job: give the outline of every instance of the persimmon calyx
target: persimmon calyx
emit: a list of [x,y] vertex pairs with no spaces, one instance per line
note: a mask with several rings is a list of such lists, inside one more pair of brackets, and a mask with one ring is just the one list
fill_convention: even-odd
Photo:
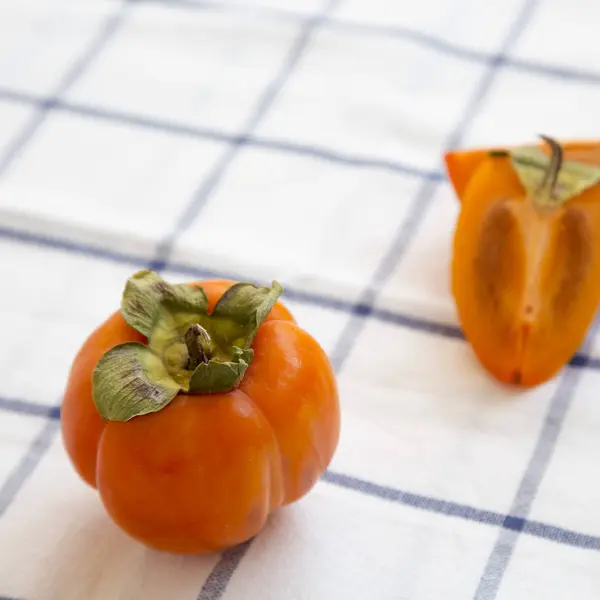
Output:
[[121,313],[128,324],[143,335],[148,337],[153,327],[157,313],[162,303],[166,301],[171,301],[179,306],[188,308],[191,312],[198,311],[205,314],[208,309],[208,300],[204,291],[201,287],[190,286],[186,284],[167,284],[156,272],[149,270],[143,270],[136,273],[128,279],[121,301]]
[[137,273],[128,279],[121,302],[121,313],[128,324],[147,337],[148,344],[127,343],[116,346],[104,354],[96,366],[93,376],[93,398],[99,412],[104,419],[123,421],[164,408],[181,391],[195,393],[216,393],[230,391],[239,385],[254,356],[251,346],[259,327],[272,309],[284,289],[275,281],[270,289],[243,282],[232,285],[219,300],[213,310],[209,313],[207,296],[201,287],[184,284],[169,284],[153,271],[145,270]]
[[161,359],[146,346],[137,342],[120,344],[106,353],[100,360],[94,373],[93,384],[93,394],[96,405],[102,417],[109,420],[125,421],[135,416],[155,412],[168,404],[181,389],[168,373]]
[[[566,203],[567,201],[600,182],[600,167],[575,161],[563,161],[563,150],[559,143],[549,137],[541,136],[544,141],[549,145],[551,152],[550,157],[537,147],[528,147],[518,148],[506,151],[511,160],[511,164],[529,197],[538,208],[556,208]],[[497,152],[497,157],[502,154]]]

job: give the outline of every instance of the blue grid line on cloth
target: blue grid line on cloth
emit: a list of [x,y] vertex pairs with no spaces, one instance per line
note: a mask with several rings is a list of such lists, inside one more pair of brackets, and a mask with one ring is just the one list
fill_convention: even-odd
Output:
[[[581,376],[579,371],[567,370],[562,376],[551,402],[535,447],[512,503],[510,511],[523,525],[509,529],[504,529],[500,532],[481,576],[474,600],[494,600],[500,588],[508,565],[514,552],[519,535],[523,530],[525,519],[528,516],[555,449],[556,443],[573,399],[575,390]],[[598,327],[597,322],[590,333],[591,339]]]
[[20,398],[9,398],[0,396],[0,410],[24,415],[56,419],[60,419],[60,405],[48,405],[31,402]]
[[117,31],[125,16],[127,4],[127,0],[123,3],[118,10],[107,18],[102,25],[98,33],[91,42],[64,75],[51,95],[44,102],[40,104],[37,112],[21,130],[19,134],[8,147],[0,159],[0,179],[8,168],[27,146],[45,120],[48,112],[52,107],[54,101],[69,90],[85,72],[102,50],[106,44]]
[[197,600],[215,600],[222,597],[233,574],[249,549],[253,539],[250,540],[224,551],[216,566],[213,569],[202,587]]
[[[522,532],[528,535],[565,545],[590,550],[600,550],[600,537],[585,534],[546,523],[530,520],[525,517],[512,514],[505,515],[499,512],[482,509],[463,504],[405,491],[354,477],[341,473],[328,470],[322,477],[322,482],[368,496],[420,510],[514,531]],[[20,399],[6,398],[0,397],[0,410],[28,416],[40,416],[55,421],[60,418],[60,405],[50,406]],[[220,563],[219,569],[222,573],[227,570],[225,565],[231,565],[234,557],[237,557],[236,548],[247,545],[244,543],[225,552]],[[213,589],[222,578],[220,577],[206,582],[203,588]]]
[[[499,62],[504,66],[520,71],[546,76],[576,80],[582,83],[600,83],[600,72],[581,70],[574,67],[566,67],[537,62],[533,60],[505,56],[477,50],[449,41],[437,36],[415,29],[398,25],[386,25],[353,21],[338,17],[328,16],[323,19],[322,27],[344,32],[373,37],[383,37],[407,40],[447,55],[477,63],[490,63]],[[310,15],[282,8],[213,0],[131,0],[135,3],[141,4],[153,3],[191,10],[204,10],[223,11],[273,18],[291,22],[300,22],[310,19]]]
[[[417,232],[434,198],[438,183],[427,179],[421,185],[411,205],[407,216],[400,225],[396,233],[391,246],[382,259],[367,286],[361,295],[358,304],[373,307],[380,289],[398,266]],[[461,118],[446,140],[445,146],[451,148],[459,146],[469,126],[479,111],[496,78],[501,63],[500,60],[490,63],[474,93],[469,99]],[[342,369],[355,343],[367,322],[366,315],[355,315],[349,321],[340,335],[332,353],[332,362],[337,371]],[[502,44],[498,56],[504,56],[514,44],[525,29],[530,21],[539,0],[525,0]]]
[[494,511],[489,511],[450,501],[442,500],[385,486],[336,472],[327,471],[321,479],[326,482],[333,485],[358,492],[365,495],[423,510],[489,525],[502,526],[508,517]]
[[[284,283],[286,299],[317,307],[369,318],[401,327],[450,339],[465,340],[463,333],[457,325],[442,323],[423,318],[382,309],[364,304],[357,304],[330,296],[305,291],[288,286]],[[27,244],[80,255],[100,260],[139,267],[146,267],[150,259],[142,257],[59,238],[30,233],[26,231],[0,226],[0,238]],[[169,263],[169,270],[174,273],[197,278],[213,278],[242,281],[253,281],[242,274],[225,272],[175,263]],[[578,352],[569,359],[569,367],[600,370],[600,358],[591,356],[582,352]]]
[[504,530],[520,531],[529,535],[564,545],[596,551],[600,550],[600,537],[585,534],[537,521],[531,521],[526,518],[489,511],[450,501],[442,500],[389,487],[356,478],[343,474],[327,471],[322,478],[325,482],[358,492],[362,494],[389,501],[433,513],[467,520],[483,524],[500,527]]
[[13,398],[0,396],[0,410],[26,416],[41,417],[53,420],[59,420],[60,416],[61,408],[59,404],[55,405],[47,405],[42,403],[34,402],[21,398]]
[[235,135],[208,128],[184,125],[150,117],[145,117],[125,112],[95,107],[84,104],[56,99],[46,99],[0,87],[0,99],[22,104],[37,106],[45,106],[49,109],[110,122],[182,136],[227,143],[237,146],[244,145],[306,156],[354,167],[378,168],[410,176],[436,180],[443,180],[446,176],[440,171],[430,171],[395,161],[348,155],[320,147],[259,136],[245,134]]
[[160,271],[168,267],[171,252],[177,240],[194,222],[208,202],[213,192],[219,184],[243,145],[243,140],[251,134],[265,117],[296,67],[308,46],[314,32],[319,26],[324,17],[336,4],[340,0],[327,0],[323,10],[306,21],[285,56],[282,64],[273,78],[261,94],[243,128],[243,133],[239,141],[231,144],[212,170],[204,179],[179,217],[174,227],[159,245],[156,256],[150,263],[150,268]]
[[31,475],[49,448],[59,428],[59,424],[57,420],[53,418],[48,418],[44,424],[41,430],[30,445],[20,461],[10,473],[0,489],[0,516],[1,518],[10,506],[24,484]]
[[341,371],[365,325],[368,318],[372,315],[379,290],[392,273],[401,260],[415,235],[430,203],[433,199],[436,187],[435,182],[428,180],[422,183],[409,208],[407,215],[401,223],[393,238],[392,244],[379,263],[366,288],[362,291],[349,319],[337,340],[331,353],[331,360],[335,371]]
[[584,549],[600,550],[600,537],[583,534],[555,526],[550,526],[547,524],[536,521],[524,520],[522,532],[536,537],[561,544]]
[[527,59],[515,58],[504,59],[508,67],[528,73],[549,77],[576,81],[580,83],[596,84],[600,83],[600,73],[579,70],[572,68],[547,64],[540,64]]

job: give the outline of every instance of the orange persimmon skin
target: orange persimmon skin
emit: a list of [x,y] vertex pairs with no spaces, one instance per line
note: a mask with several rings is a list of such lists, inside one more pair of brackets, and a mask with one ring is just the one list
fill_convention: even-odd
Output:
[[[600,298],[600,186],[591,187],[562,206],[547,212],[537,210],[527,196],[507,157],[490,157],[487,151],[448,153],[446,160],[450,179],[461,202],[461,208],[454,235],[452,266],[452,290],[462,328],[480,362],[497,378],[504,382],[533,386],[548,380],[557,373],[579,348],[594,318]],[[565,159],[600,165],[600,143],[573,142],[564,145]]]
[[[61,415],[64,445],[79,475],[97,489],[108,514],[126,533],[152,548],[179,553],[200,553],[224,549],[249,539],[260,531],[272,511],[305,495],[327,468],[339,441],[340,419],[337,386],[330,362],[318,343],[298,325],[284,305],[278,302],[260,327],[252,345],[256,354],[239,387],[229,393],[196,395],[180,393],[167,407],[155,413],[134,418],[126,422],[102,421],[92,399],[92,372],[104,351],[124,341],[146,341],[116,312],[89,337],[76,357],[68,379]],[[215,280],[199,282],[208,294],[210,310],[232,281]]]

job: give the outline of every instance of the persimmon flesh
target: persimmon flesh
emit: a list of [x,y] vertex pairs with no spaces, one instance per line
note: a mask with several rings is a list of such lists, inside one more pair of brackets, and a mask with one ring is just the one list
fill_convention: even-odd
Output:
[[449,178],[461,203],[459,215],[454,234],[452,264],[452,291],[463,331],[479,360],[490,373],[503,382],[532,386],[548,380],[558,372],[579,348],[595,316],[600,297],[600,143],[577,142],[563,145],[544,137],[547,145],[503,150],[478,150],[450,152],[445,157]]

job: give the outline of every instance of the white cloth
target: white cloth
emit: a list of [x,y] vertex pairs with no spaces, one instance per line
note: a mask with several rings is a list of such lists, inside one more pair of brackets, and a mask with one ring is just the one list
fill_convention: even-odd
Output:
[[[21,600],[387,600],[597,600],[600,593],[599,362],[594,340],[556,379],[521,393],[497,384],[483,370],[460,335],[448,283],[450,243],[459,206],[441,168],[444,148],[531,142],[539,132],[565,138],[600,137],[600,75],[597,31],[600,12],[593,0],[337,0],[200,0],[117,2],[102,0],[1,0],[0,5],[0,477],[0,597]],[[284,301],[330,355],[339,373],[343,433],[329,472],[303,500],[275,514],[255,541],[219,555],[181,557],[150,551],[127,537],[107,517],[95,492],[78,479],[68,461],[58,431],[58,408],[70,364],[85,336],[117,306],[126,277],[155,260],[168,280],[181,281],[215,273],[238,279],[284,282]]]

